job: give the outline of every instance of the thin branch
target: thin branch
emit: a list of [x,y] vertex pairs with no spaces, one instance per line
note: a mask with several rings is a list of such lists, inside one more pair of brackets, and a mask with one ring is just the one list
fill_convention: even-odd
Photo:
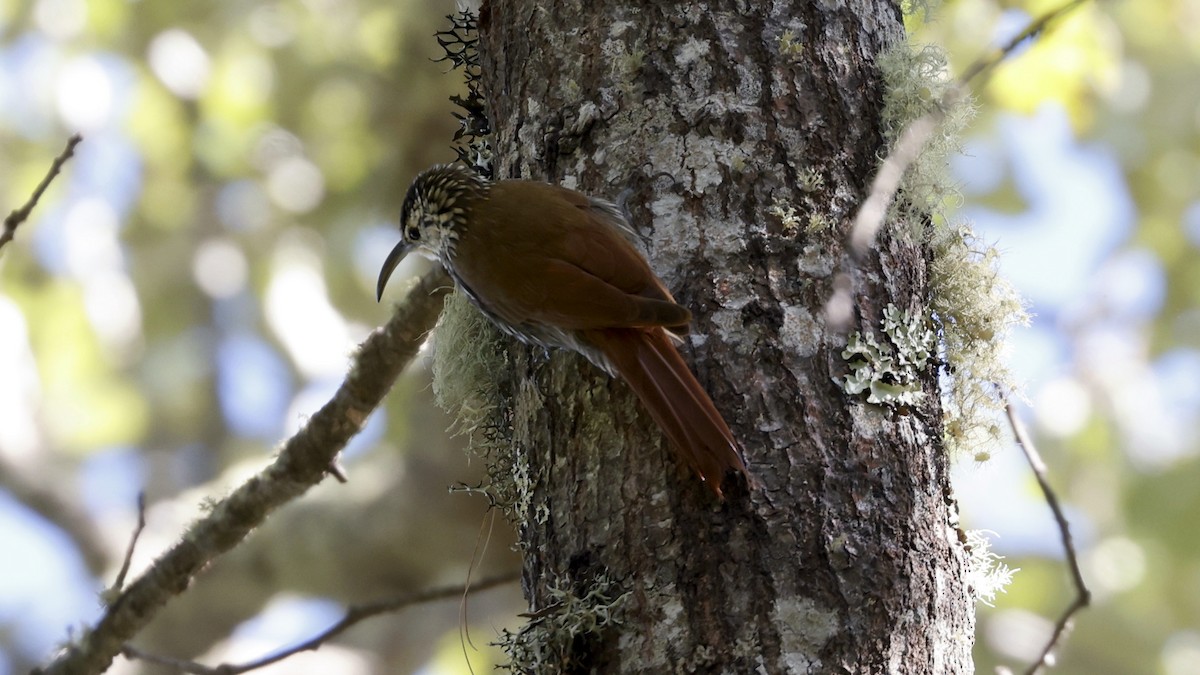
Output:
[[[431,589],[386,600],[349,607],[341,620],[315,636],[301,643],[257,660],[241,664],[227,664],[211,667],[194,662],[150,654],[129,645],[123,647],[122,652],[127,658],[138,659],[169,666],[183,672],[198,675],[236,675],[258,669],[283,660],[301,652],[315,650],[361,621],[381,614],[397,612],[412,606],[460,596],[467,592],[468,585],[459,585]],[[520,572],[512,572],[469,584],[472,591],[483,591],[519,580]]]
[[440,267],[421,278],[385,326],[372,333],[360,346],[347,377],[333,397],[283,447],[273,463],[211,508],[206,516],[191,526],[173,547],[164,553],[108,606],[102,618],[69,645],[39,673],[72,674],[104,672],[128,641],[143,628],[169,599],[185,590],[195,574],[222,554],[236,545],[273,511],[324,479],[335,456],[361,428],[402,371],[416,354],[427,332],[433,327],[450,287],[450,279]]
[[959,79],[959,86],[966,87],[977,77],[982,76],[990,77],[992,71],[1019,46],[1027,40],[1038,36],[1049,28],[1049,25],[1089,0],[1072,0],[1063,5],[1039,17],[1027,25],[1025,29],[1013,37],[1004,45],[994,50],[991,54],[981,57],[966,70]]
[[137,495],[137,511],[138,515],[136,524],[131,536],[121,567],[112,586],[105,591],[105,595],[115,600],[123,589],[137,543],[146,525],[145,515],[146,505],[144,490]]
[[886,216],[887,209],[897,192],[903,175],[924,149],[949,110],[968,94],[971,82],[978,78],[988,79],[997,66],[1025,41],[1044,32],[1050,24],[1088,0],[1073,0],[1039,17],[1004,45],[977,59],[943,95],[929,112],[910,123],[902,132],[894,148],[884,161],[872,182],[870,193],[856,216],[850,238],[852,255],[859,259],[868,252]]
[[211,668],[190,660],[165,656],[144,651],[131,645],[125,645],[121,650],[121,655],[130,660],[139,660],[169,668],[170,672],[187,673],[196,673],[204,675],[210,675],[222,673],[218,668]]
[[4,220],[4,227],[0,235],[0,250],[13,239],[17,228],[27,219],[52,181],[60,172],[63,166],[74,154],[75,148],[82,140],[82,135],[74,134],[68,140],[66,146],[62,153],[54,159],[46,175],[35,189],[23,206],[11,212]]
[[1051,637],[1038,658],[1026,671],[1026,675],[1036,675],[1042,668],[1050,665],[1052,651],[1057,647],[1069,628],[1074,614],[1090,604],[1090,592],[1083,579],[1068,522],[1065,517],[1056,494],[1046,476],[1046,467],[1022,424],[1017,417],[1012,402],[1007,402],[1005,410],[1018,444],[1024,453],[1047,503],[1051,509],[1059,530],[1068,565],[1076,591],[1076,596],[1057,621]]

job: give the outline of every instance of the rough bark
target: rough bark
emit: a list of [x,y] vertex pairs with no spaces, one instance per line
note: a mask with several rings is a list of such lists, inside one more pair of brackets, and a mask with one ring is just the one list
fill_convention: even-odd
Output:
[[[760,489],[730,486],[723,504],[678,464],[627,388],[571,354],[545,355],[512,345],[512,461],[518,470],[517,524],[525,557],[524,584],[533,617],[522,635],[509,638],[515,668],[549,672],[968,672],[974,622],[942,443],[935,373],[925,368],[923,404],[894,411],[843,392],[845,335],[827,327],[823,314],[835,270],[845,268],[844,233],[884,148],[879,117],[883,88],[873,61],[878,53],[904,36],[899,9],[885,0],[655,3],[580,0],[534,3],[499,0],[484,4],[480,24],[483,81],[493,127],[496,177],[537,177],[614,199],[623,193],[657,271],[697,319],[684,353],[743,444]],[[927,250],[885,231],[877,250],[854,273],[855,329],[877,334],[888,303],[927,317]],[[795,206],[799,220],[770,215],[777,201]]]

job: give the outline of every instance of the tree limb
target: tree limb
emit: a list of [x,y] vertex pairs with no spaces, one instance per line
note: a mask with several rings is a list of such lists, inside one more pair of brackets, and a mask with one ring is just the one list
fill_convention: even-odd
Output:
[[185,590],[196,573],[237,544],[275,509],[295,498],[323,479],[335,458],[348,441],[361,430],[369,416],[416,353],[426,333],[433,327],[450,287],[448,276],[439,268],[425,275],[383,328],[376,330],[361,344],[347,376],[335,395],[284,446],[273,463],[212,507],[207,516],[193,525],[172,548],[162,555],[109,605],[101,620],[64,649],[48,666],[36,672],[62,674],[98,673],[104,671],[129,640],[151,620],[167,600]]

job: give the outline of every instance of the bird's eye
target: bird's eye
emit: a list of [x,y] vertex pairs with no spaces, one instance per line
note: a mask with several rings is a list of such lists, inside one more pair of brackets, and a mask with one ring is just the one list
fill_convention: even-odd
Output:
[[417,227],[409,227],[407,233],[409,239],[415,241],[420,239],[421,237],[420,229]]

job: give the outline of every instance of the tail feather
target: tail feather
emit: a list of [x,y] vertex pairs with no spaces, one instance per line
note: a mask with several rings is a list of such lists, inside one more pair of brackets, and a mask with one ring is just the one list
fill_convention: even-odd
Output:
[[682,458],[708,485],[718,497],[722,496],[721,486],[728,472],[735,471],[751,478],[742,458],[740,447],[712,401],[689,369],[663,329],[614,328],[588,332],[590,341],[602,351],[617,372],[625,379]]

